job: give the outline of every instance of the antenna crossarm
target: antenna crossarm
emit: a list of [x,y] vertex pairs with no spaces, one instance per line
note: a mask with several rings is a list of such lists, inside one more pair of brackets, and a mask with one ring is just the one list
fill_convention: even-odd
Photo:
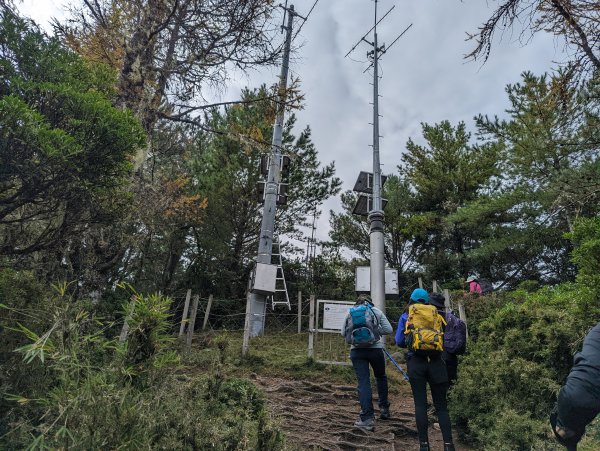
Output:
[[382,54],[387,52],[405,33],[411,28],[413,24],[411,23],[388,47],[382,51]]
[[364,40],[371,45],[375,45],[365,40],[366,36],[374,29],[375,29],[378,24],[395,8],[395,5],[393,5],[376,23],[371,29],[362,36],[359,40],[350,50],[345,56],[346,57]]

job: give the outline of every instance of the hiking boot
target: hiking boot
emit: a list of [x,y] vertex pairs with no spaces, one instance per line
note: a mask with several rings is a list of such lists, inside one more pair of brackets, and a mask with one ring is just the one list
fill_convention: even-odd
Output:
[[372,418],[365,419],[363,420],[359,418],[354,424],[354,427],[360,428],[369,431],[374,431],[375,427],[374,419]]
[[421,442],[420,445],[419,451],[430,451],[429,443],[427,442]]
[[387,420],[391,418],[389,407],[383,407],[381,408],[380,409],[380,419],[385,420]]
[[455,451],[455,448],[453,443],[444,443],[444,451]]

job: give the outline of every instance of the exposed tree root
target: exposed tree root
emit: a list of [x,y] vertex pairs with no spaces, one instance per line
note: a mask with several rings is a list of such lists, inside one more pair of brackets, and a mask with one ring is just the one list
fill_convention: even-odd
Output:
[[403,449],[401,445],[413,446],[416,441],[416,431],[412,412],[399,412],[389,421],[380,420],[376,422],[376,428],[374,433],[353,427],[359,409],[356,398],[356,387],[312,382],[258,377],[257,381],[267,395],[270,410],[281,422],[281,426],[286,433],[289,442],[302,448],[311,448],[333,450],[388,450]]

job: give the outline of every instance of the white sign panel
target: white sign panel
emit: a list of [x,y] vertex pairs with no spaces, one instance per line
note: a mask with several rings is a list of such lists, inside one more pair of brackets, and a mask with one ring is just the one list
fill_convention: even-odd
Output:
[[344,323],[346,317],[350,308],[356,304],[353,301],[348,303],[324,303],[323,322],[323,329],[337,330],[341,330]]
[[[356,277],[355,284],[355,291],[360,292],[370,292],[370,267],[362,266],[356,268],[355,273]],[[398,283],[398,271],[395,269],[386,268],[385,271],[385,294],[399,294]]]

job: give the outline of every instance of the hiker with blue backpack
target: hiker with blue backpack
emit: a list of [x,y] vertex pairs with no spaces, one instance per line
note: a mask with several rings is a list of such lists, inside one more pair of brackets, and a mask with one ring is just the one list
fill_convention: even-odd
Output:
[[415,406],[415,415],[420,444],[419,451],[429,451],[427,407],[427,384],[429,384],[434,405],[437,415],[444,442],[444,451],[454,451],[450,419],[447,406],[448,375],[445,363],[442,358],[444,333],[446,322],[444,318],[438,311],[437,307],[429,304],[430,298],[426,290],[419,288],[412,292],[408,306],[399,319],[398,326],[395,337],[396,344],[401,347],[408,348],[407,359],[407,368]]
[[341,331],[347,343],[351,345],[350,357],[356,374],[358,385],[357,389],[361,409],[359,417],[353,426],[373,432],[375,426],[374,413],[369,366],[373,369],[376,382],[380,415],[380,419],[390,419],[390,414],[388,396],[388,386],[383,345],[381,336],[393,333],[393,328],[383,312],[375,307],[369,295],[360,295],[354,307],[350,309]]
[[458,374],[458,355],[463,354],[466,350],[467,332],[466,323],[456,316],[450,309],[446,309],[444,296],[438,293],[431,293],[429,303],[437,308],[439,313],[443,316],[446,322],[444,334],[442,358],[446,365],[450,388],[456,382]]

